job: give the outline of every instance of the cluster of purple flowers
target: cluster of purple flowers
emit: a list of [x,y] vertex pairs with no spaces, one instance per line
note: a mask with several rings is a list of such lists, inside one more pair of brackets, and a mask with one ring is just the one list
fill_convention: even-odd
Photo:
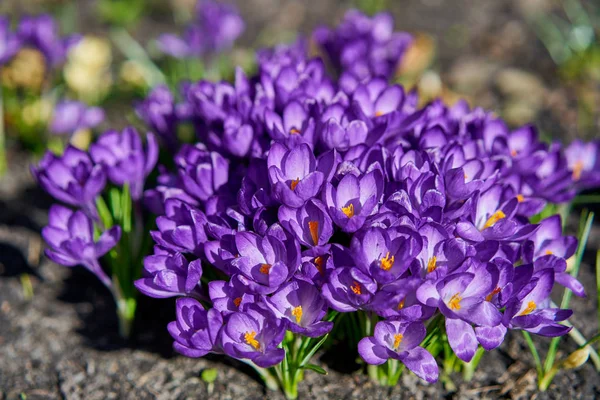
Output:
[[0,65],[8,63],[17,54],[20,49],[29,48],[39,51],[44,57],[47,67],[54,67],[64,62],[69,49],[79,41],[80,35],[73,35],[63,38],[61,38],[54,20],[50,15],[40,15],[33,17],[25,17],[21,19],[15,31],[13,33],[10,28],[10,21],[4,17],[0,17]]
[[[387,81],[395,63],[388,59],[411,39],[391,32],[390,16],[380,15],[373,20],[353,12],[337,31],[318,34],[343,71],[339,81],[328,76],[321,59],[308,59],[302,42],[258,53],[259,73],[249,78],[239,69],[233,83],[201,81],[182,85],[180,102],[164,87],[156,88],[136,111],[173,148],[177,148],[172,171],[162,166],[157,187],[144,193],[147,205],[158,215],[154,254],[145,260],[145,277],[135,283],[139,290],[152,297],[182,296],[177,303],[177,319],[168,326],[178,351],[193,358],[212,352],[250,360],[260,367],[276,366],[285,357],[281,344],[286,330],[309,337],[321,337],[333,328],[325,318],[328,311],[374,313],[380,318],[373,335],[365,337],[358,346],[359,353],[369,364],[380,364],[391,358],[400,360],[421,378],[435,382],[439,372],[433,356],[419,346],[425,335],[425,322],[442,315],[450,346],[461,360],[470,361],[481,344],[487,351],[501,345],[508,329],[519,329],[547,336],[563,335],[570,329],[561,324],[572,312],[551,307],[549,294],[556,281],[583,296],[583,286],[566,272],[566,261],[576,252],[577,239],[563,236],[558,215],[534,225],[528,221],[549,203],[568,202],[579,190],[600,185],[597,172],[599,144],[575,143],[565,151],[559,143],[545,144],[531,125],[512,130],[493,114],[460,102],[450,108],[438,100],[418,109],[417,95]],[[180,122],[193,124],[199,143],[179,145],[174,135]],[[203,278],[203,270],[210,266],[212,278]],[[369,63],[365,66],[355,63],[357,58]],[[200,301],[213,306],[206,310]],[[357,79],[343,79],[350,73]]]
[[121,227],[117,225],[113,226],[105,226],[100,219],[97,204],[107,186],[107,182],[120,187],[128,184],[133,202],[141,199],[145,180],[156,164],[158,157],[158,145],[152,134],[147,134],[147,144],[145,148],[139,135],[133,128],[126,128],[121,132],[109,131],[100,136],[87,152],[69,145],[61,156],[48,151],[36,167],[32,167],[32,173],[42,188],[58,201],[76,209],[75,211],[62,205],[53,205],[49,212],[49,224],[42,230],[42,235],[49,247],[46,251],[47,257],[59,264],[70,267],[81,265],[90,270],[108,287],[112,286],[111,280],[100,264],[99,259],[117,245],[121,237]]
[[186,29],[182,37],[172,34],[163,34],[157,41],[162,52],[176,58],[198,57],[216,53],[229,49],[237,38],[242,34],[245,28],[244,22],[237,10],[233,5],[218,2],[211,0],[199,0],[197,4],[195,19]]

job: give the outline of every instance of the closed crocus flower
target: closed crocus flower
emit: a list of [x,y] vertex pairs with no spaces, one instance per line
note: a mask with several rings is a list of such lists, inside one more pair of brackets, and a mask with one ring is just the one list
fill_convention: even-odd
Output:
[[147,256],[144,260],[144,273],[142,278],[135,281],[136,288],[146,295],[155,298],[164,298],[189,295],[203,299],[204,295],[200,290],[199,286],[202,275],[202,271],[201,260],[187,261],[185,257],[179,253],[170,253],[157,247],[154,255]]
[[209,353],[220,353],[220,336],[223,323],[223,317],[217,310],[213,309],[205,310],[203,306],[195,299],[191,298],[179,298],[176,303],[176,320],[168,324],[167,329],[175,341],[172,345],[176,351],[188,357],[201,357]]
[[56,199],[70,205],[80,207],[91,217],[97,217],[95,201],[106,185],[106,175],[101,165],[94,164],[88,153],[69,145],[60,157],[48,151],[36,167],[32,167],[32,172],[43,189]]
[[94,225],[92,220],[81,211],[74,211],[64,206],[54,205],[49,212],[49,224],[42,231],[42,236],[50,248],[46,250],[46,255],[53,261],[64,266],[71,267],[78,265],[82,265],[96,275],[106,286],[111,287],[111,280],[103,270],[99,263],[99,259],[115,246],[121,237],[121,229],[117,226],[103,232],[97,240],[94,239]]
[[285,351],[277,346],[282,342],[285,332],[285,325],[281,319],[277,319],[270,311],[262,309],[256,305],[252,305],[246,312],[237,312],[230,315],[223,329],[222,338],[222,345],[225,353],[232,357],[240,359],[249,359],[255,363],[259,367],[267,368],[279,364],[283,359],[285,355]]
[[54,111],[50,125],[50,131],[55,134],[72,134],[80,130],[91,129],[103,122],[105,116],[104,111],[98,107],[87,107],[83,102],[65,100],[60,102],[55,106]]
[[136,113],[150,128],[154,132],[161,138],[171,151],[175,151],[178,143],[177,136],[177,125],[180,119],[177,110],[173,95],[167,86],[163,85],[159,85],[152,89],[145,99],[137,104],[135,108]]
[[418,345],[425,339],[426,331],[425,327],[422,322],[405,323],[398,321],[382,321],[377,323],[374,330],[374,336],[368,336],[364,338],[359,342],[358,347],[359,354],[368,364],[377,365],[383,364],[389,359],[395,359],[400,361],[410,370],[420,378],[432,383],[437,381],[439,373],[437,363],[431,354]]
[[138,132],[134,128],[130,127],[124,129],[121,133],[114,131],[105,132],[90,148],[90,153],[95,162],[104,166],[108,177],[112,183],[121,186],[129,183],[132,199],[138,200],[142,197],[145,179],[154,168],[158,158],[158,145],[154,135],[150,133],[146,134],[147,144],[145,150]]
[[165,202],[165,215],[157,217],[156,222],[159,231],[151,231],[150,233],[156,243],[165,248],[173,251],[185,253],[191,253],[199,256],[204,254],[203,245],[208,239],[205,229],[206,229],[207,219],[203,212],[177,199],[167,199]]
[[201,143],[194,146],[184,145],[176,156],[175,161],[178,167],[179,175],[182,187],[189,195],[203,202],[204,202],[214,195],[220,187],[227,183],[229,162],[223,156],[216,152],[209,152]]

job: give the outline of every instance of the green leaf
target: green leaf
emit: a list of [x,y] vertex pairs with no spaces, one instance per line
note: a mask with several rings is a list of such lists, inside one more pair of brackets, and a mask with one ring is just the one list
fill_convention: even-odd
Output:
[[208,383],[212,383],[217,379],[218,375],[218,370],[214,368],[207,368],[209,369],[204,369],[201,373],[201,378],[204,382]]
[[96,204],[100,220],[104,228],[104,229],[108,229],[112,227],[114,223],[111,213],[102,197],[97,197]]
[[131,232],[132,224],[132,202],[129,185],[128,183],[124,183],[121,199],[122,224],[123,231],[127,233]]
[[322,375],[327,375],[328,373],[326,370],[314,364],[307,364],[303,366],[304,369],[308,369],[316,372]]
[[318,343],[314,346],[311,349],[304,357],[301,362],[300,361],[299,367],[303,367],[309,362],[312,357],[316,352],[322,345],[325,342],[329,335],[327,333],[326,335],[322,337]]

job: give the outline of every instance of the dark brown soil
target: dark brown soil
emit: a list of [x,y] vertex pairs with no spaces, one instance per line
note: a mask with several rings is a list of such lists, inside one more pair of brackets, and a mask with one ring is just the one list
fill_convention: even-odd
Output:
[[[174,316],[173,301],[142,299],[132,341],[124,342],[118,336],[114,305],[107,290],[84,270],[60,267],[44,259],[39,231],[44,224],[50,199],[34,186],[28,171],[29,157],[16,152],[11,159],[11,172],[0,180],[0,399],[236,399],[283,399],[281,394],[266,391],[252,371],[239,362],[217,357],[190,359],[174,354],[165,326]],[[555,68],[543,47],[525,22],[520,1],[442,0],[390,2],[399,29],[430,32],[438,41],[438,55],[435,66],[444,80],[452,81],[463,63],[474,61],[493,65],[496,72],[484,77],[483,86],[475,96],[487,107],[502,109],[505,100],[495,87],[495,73],[507,67],[519,68],[535,75],[551,93],[569,94],[556,77]],[[300,398],[337,399],[524,398],[557,399],[581,398],[592,399],[600,397],[600,378],[590,362],[575,371],[560,372],[546,393],[537,392],[534,366],[522,336],[514,331],[499,350],[485,354],[472,382],[462,382],[460,376],[454,376],[457,390],[451,393],[443,384],[425,385],[413,375],[407,373],[395,388],[378,387],[352,368],[353,355],[337,354],[334,347],[318,361],[329,373],[326,377],[307,371],[305,382],[300,385]],[[306,32],[319,23],[332,23],[340,18],[348,1],[238,0],[239,5],[249,25],[248,32],[279,32],[296,29]],[[595,225],[580,273],[589,297],[571,301],[575,313],[571,321],[588,338],[597,332],[594,252],[600,248],[600,227]],[[567,140],[577,135],[573,121],[545,105],[535,116],[543,129]],[[218,368],[218,376],[211,393],[199,375],[205,368]],[[33,297],[27,298],[21,279],[22,274],[29,274],[33,288]],[[560,348],[563,355],[577,348],[571,339],[564,339]],[[245,44],[256,44],[255,36],[244,37]],[[576,229],[576,221],[572,221],[571,232]],[[547,345],[549,340],[536,340]]]

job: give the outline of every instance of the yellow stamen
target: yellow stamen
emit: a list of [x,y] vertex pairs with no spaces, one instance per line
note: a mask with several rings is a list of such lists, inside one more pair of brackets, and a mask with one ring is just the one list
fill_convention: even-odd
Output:
[[302,306],[300,305],[301,306],[294,307],[291,313],[296,319],[296,323],[299,324],[303,315]]
[[522,203],[525,199],[523,195],[522,194],[518,194],[516,197],[517,201],[520,203]]
[[488,219],[485,223],[483,229],[485,229],[489,228],[493,226],[500,220],[506,218],[506,216],[504,212],[500,210],[498,210],[488,218]]
[[242,299],[241,297],[238,297],[233,300],[233,301],[235,305],[235,306],[239,308],[239,307],[241,303]]
[[354,215],[354,206],[352,203],[345,207],[342,207],[341,210],[348,218],[352,218]]
[[573,168],[572,177],[573,180],[576,181],[580,180],[584,166],[582,161],[580,160],[578,160],[575,164]]
[[553,255],[553,252],[550,250],[546,250],[545,253],[545,255]]
[[393,349],[396,350],[397,350],[403,339],[403,334],[395,334],[394,336],[394,340]]
[[290,129],[289,133],[292,135],[299,134],[301,133],[300,130],[296,129],[297,128],[293,128],[291,129]]
[[272,266],[269,264],[261,264],[261,266],[259,270],[262,274],[269,274],[269,272]]
[[381,269],[385,270],[386,271],[390,270],[393,266],[394,265],[395,257],[393,256],[392,255],[390,259],[390,252],[387,252],[386,256],[385,257],[381,259],[380,264],[381,262]]
[[428,260],[427,269],[427,273],[430,273],[434,271],[437,267],[437,258],[435,255]]
[[486,299],[486,301],[490,302],[496,294],[497,294],[502,290],[498,287],[496,287],[493,291],[488,294],[485,299]]
[[402,299],[398,304],[397,309],[400,310],[404,308],[405,304],[405,299]]
[[510,151],[511,156],[514,157],[519,153],[517,151],[513,149],[513,150]]
[[350,286],[350,288],[354,294],[359,295],[363,294],[362,293],[360,284],[357,282],[355,280],[352,286]]
[[468,176],[465,172],[464,174],[464,180],[467,180],[468,178]]
[[317,221],[309,221],[308,224],[309,229],[314,246],[318,244],[319,237],[318,230],[319,226],[319,222]]
[[375,113],[375,117],[378,117],[384,115],[384,112],[380,111],[376,111]]
[[299,178],[295,178],[297,179],[293,180],[290,182],[290,186],[291,190],[295,190],[295,189],[298,184],[300,180]]
[[323,266],[324,260],[322,256],[318,256],[313,260],[314,264],[321,275],[325,274],[324,273],[324,269]]
[[461,298],[460,293],[457,293],[453,295],[448,303],[449,308],[452,310],[460,310],[461,308],[460,301],[462,300],[462,296]]
[[244,340],[245,342],[256,350],[259,350],[260,346],[260,343],[255,338],[256,334],[255,330],[250,332],[246,332],[244,335]]
[[537,307],[536,303],[533,301],[529,301],[526,308],[517,316],[524,316],[529,314],[534,311]]

